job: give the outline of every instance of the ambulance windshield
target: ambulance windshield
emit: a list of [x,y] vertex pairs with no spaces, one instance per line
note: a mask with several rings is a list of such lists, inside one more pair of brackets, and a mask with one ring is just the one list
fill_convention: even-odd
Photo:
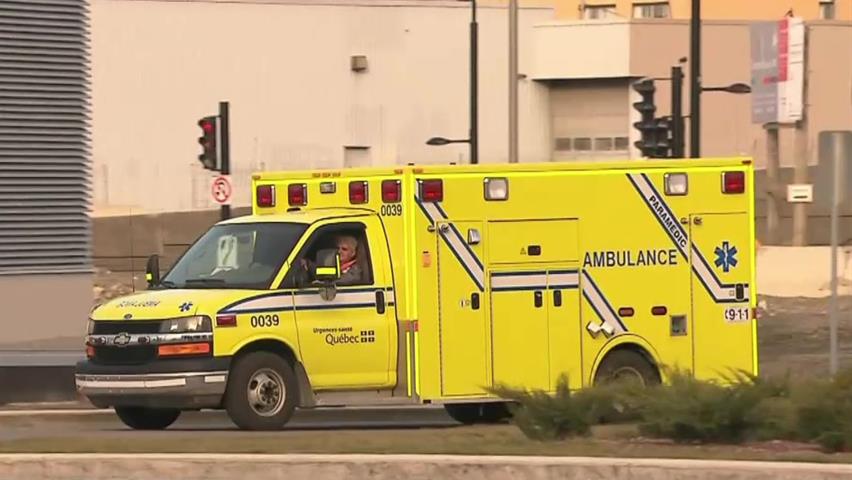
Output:
[[214,226],[193,244],[162,280],[161,285],[166,288],[211,288],[266,289],[306,229],[307,225],[291,223],[246,223]]

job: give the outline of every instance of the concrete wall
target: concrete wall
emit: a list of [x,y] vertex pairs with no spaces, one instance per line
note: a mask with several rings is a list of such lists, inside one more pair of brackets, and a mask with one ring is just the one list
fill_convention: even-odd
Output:
[[141,480],[178,477],[213,480],[246,477],[259,480],[320,479],[345,478],[355,480],[366,479],[377,480],[405,478],[409,480],[456,479],[550,479],[579,480],[605,478],[615,480],[659,480],[676,478],[682,480],[839,480],[852,476],[852,466],[809,463],[668,459],[508,456],[422,455],[333,455],[311,454],[271,455],[229,454],[0,454],[0,475],[7,480],[20,480],[36,478],[71,479],[83,478],[94,480],[117,478],[116,472],[121,472],[121,477]]
[[[3,329],[0,335],[0,366],[17,362],[32,363],[44,363],[43,356],[56,357],[57,352],[67,351],[78,357],[84,348],[82,342],[86,331],[87,313],[92,307],[92,274],[47,274],[42,275],[0,275],[0,295],[3,305]],[[44,355],[40,357],[39,352],[44,350]]]
[[[436,135],[466,139],[468,132],[468,39],[469,5],[459,2],[227,2],[92,0],[94,202],[96,215],[199,210],[214,206],[209,194],[209,173],[198,164],[198,118],[216,113],[218,100],[231,101],[232,172],[236,187],[235,206],[248,205],[249,174],[255,170],[333,168],[343,166],[345,146],[367,146],[374,164],[467,162],[467,145],[428,147],[424,141]],[[507,159],[507,34],[505,8],[483,6],[480,10],[480,161],[503,162]],[[547,87],[526,79],[520,83],[522,161],[548,158]],[[552,18],[552,9],[523,9],[520,16],[522,38],[527,39],[532,25]],[[350,70],[350,55],[367,55],[369,70],[360,74]],[[528,71],[531,42],[523,41],[520,54],[520,71]]]

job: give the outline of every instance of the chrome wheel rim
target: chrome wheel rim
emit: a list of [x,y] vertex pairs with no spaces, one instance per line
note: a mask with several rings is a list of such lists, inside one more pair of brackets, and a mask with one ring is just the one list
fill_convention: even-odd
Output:
[[279,413],[283,408],[286,397],[286,388],[283,379],[280,374],[273,370],[268,368],[264,368],[255,372],[250,378],[247,388],[247,396],[249,404],[254,413],[260,416],[267,417],[273,416]]

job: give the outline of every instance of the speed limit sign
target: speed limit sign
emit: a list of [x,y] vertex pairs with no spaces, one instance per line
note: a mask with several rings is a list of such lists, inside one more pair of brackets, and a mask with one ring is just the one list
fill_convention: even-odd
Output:
[[230,205],[233,194],[233,190],[231,180],[229,175],[221,175],[213,178],[211,186],[211,192],[213,200],[220,205]]

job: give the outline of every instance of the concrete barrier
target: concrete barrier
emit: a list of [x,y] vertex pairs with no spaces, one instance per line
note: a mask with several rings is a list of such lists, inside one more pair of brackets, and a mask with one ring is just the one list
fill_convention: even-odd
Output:
[[542,479],[581,480],[593,479],[632,480],[716,480],[787,480],[852,479],[852,465],[721,461],[556,457],[382,455],[298,455],[146,454],[111,455],[19,454],[15,455],[0,455],[0,478],[7,480],[30,480],[36,478],[102,480],[107,479],[140,480],[172,478],[212,480],[242,478],[257,480],[329,479],[370,480],[401,479],[410,480],[461,479],[489,480]]

